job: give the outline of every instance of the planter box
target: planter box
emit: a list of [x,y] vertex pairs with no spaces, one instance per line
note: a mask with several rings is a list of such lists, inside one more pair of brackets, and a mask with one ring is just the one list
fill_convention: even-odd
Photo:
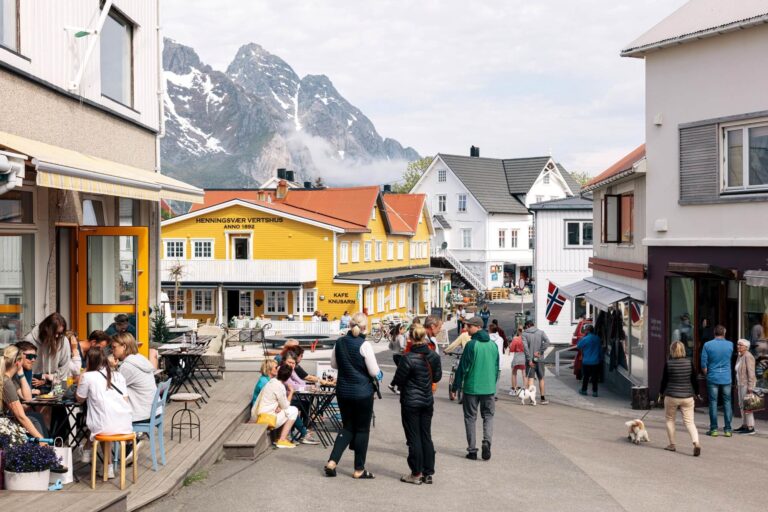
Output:
[[47,491],[49,486],[50,470],[40,472],[22,473],[17,473],[5,470],[4,473],[4,484],[6,490],[25,491]]

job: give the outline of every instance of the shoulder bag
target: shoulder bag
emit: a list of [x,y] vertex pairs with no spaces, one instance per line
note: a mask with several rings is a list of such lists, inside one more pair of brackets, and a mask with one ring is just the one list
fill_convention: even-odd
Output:
[[252,409],[251,414],[252,419],[256,414],[256,419],[255,423],[265,425],[269,430],[276,428],[277,422],[277,415],[274,413],[258,413],[259,408],[264,392],[263,388],[257,400]]

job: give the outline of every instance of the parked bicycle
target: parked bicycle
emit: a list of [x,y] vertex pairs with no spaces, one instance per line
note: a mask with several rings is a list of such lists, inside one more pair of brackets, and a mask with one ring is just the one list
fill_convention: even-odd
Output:
[[[452,401],[453,399],[450,392],[452,388],[455,380],[456,372],[459,366],[461,356],[461,352],[452,352],[446,355],[450,355],[454,359],[451,365],[451,371],[449,377],[449,384],[448,388],[449,392],[449,397]],[[463,392],[461,388],[457,389],[455,398],[458,404],[462,404],[463,398]]]
[[368,339],[372,339],[375,343],[379,343],[382,339],[386,339],[389,342],[393,341],[392,324],[386,320],[381,322],[373,325],[371,331],[368,335]]

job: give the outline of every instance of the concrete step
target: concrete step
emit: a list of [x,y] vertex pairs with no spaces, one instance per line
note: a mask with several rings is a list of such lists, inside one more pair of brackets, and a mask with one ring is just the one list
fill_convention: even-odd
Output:
[[226,459],[256,460],[270,447],[271,443],[269,433],[265,425],[250,423],[244,423],[237,426],[234,431],[223,445],[224,455]]

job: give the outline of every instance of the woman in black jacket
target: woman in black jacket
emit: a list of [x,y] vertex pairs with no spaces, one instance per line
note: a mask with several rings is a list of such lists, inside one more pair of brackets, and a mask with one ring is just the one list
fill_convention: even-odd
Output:
[[670,356],[664,368],[660,391],[664,395],[666,426],[670,445],[664,448],[669,451],[676,451],[675,438],[675,423],[677,409],[681,410],[684,424],[689,432],[694,448],[693,455],[698,457],[701,452],[698,434],[694,420],[695,398],[698,394],[698,379],[694,368],[691,359],[687,358],[685,345],[679,341],[674,341],[670,347]]
[[402,477],[400,481],[419,485],[423,482],[431,485],[434,473],[435,451],[431,436],[431,425],[434,401],[433,392],[433,384],[438,382],[442,376],[440,357],[428,347],[428,338],[424,328],[419,325],[413,329],[412,338],[413,342],[411,351],[402,357],[392,383],[400,389],[400,395],[402,422],[409,450],[407,461],[412,472]]

